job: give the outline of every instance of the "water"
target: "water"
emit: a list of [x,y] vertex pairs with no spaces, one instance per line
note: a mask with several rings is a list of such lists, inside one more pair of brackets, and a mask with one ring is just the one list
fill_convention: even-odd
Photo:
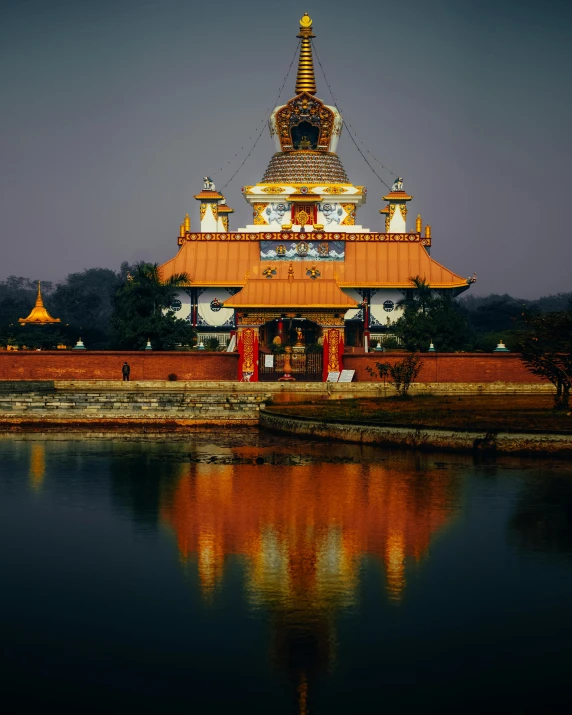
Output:
[[513,713],[572,713],[569,683],[572,660],[572,468],[563,463],[501,461],[482,465],[467,457],[404,454],[347,445],[317,444],[243,432],[197,434],[188,440],[0,440],[0,674],[2,701],[10,712],[38,712],[47,706],[60,713]]

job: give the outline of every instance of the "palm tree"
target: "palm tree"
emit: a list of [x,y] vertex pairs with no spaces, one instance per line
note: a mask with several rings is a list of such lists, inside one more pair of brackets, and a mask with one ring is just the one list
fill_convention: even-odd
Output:
[[147,317],[160,314],[170,309],[178,289],[189,284],[190,280],[188,274],[184,273],[175,274],[164,281],[161,278],[157,262],[153,264],[142,262],[135,264],[132,272],[128,273],[126,283],[117,291],[115,303],[118,308],[119,303],[126,317]]
[[426,279],[418,276],[410,278],[413,287],[403,290],[404,296],[397,304],[400,307],[404,307],[406,311],[412,311],[416,313],[420,312],[424,315],[430,310],[431,306],[434,301],[434,297],[430,286]]

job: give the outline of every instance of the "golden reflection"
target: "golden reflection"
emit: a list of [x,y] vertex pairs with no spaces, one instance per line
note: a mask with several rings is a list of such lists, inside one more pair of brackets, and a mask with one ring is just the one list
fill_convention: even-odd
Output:
[[[456,480],[443,470],[417,471],[412,467],[388,468],[379,464],[341,464],[323,463],[295,466],[280,466],[244,464],[222,465],[205,463],[183,465],[176,482],[164,486],[161,496],[161,518],[175,533],[181,560],[185,565],[196,564],[203,597],[210,602],[223,578],[226,558],[240,556],[245,563],[247,597],[252,605],[269,609],[270,661],[290,675],[299,714],[309,713],[311,685],[321,673],[333,669],[337,648],[335,620],[338,611],[356,605],[361,560],[369,555],[384,566],[387,600],[397,606],[406,594],[408,569],[416,568],[428,549],[432,537],[447,523],[457,502]],[[261,450],[244,447],[233,450],[235,458],[254,460]]]
[[451,513],[451,480],[441,469],[415,474],[378,465],[321,463],[294,467],[202,464],[183,467],[173,491],[162,495],[161,517],[175,531],[182,562],[196,561],[202,590],[205,595],[212,595],[223,577],[225,560],[229,555],[238,555],[246,559],[248,596],[252,604],[321,610],[351,606],[356,600],[360,558],[365,555],[376,557],[384,566],[388,599],[397,603],[405,594],[407,566],[414,566],[427,551],[432,535],[444,525]]
[[307,702],[308,696],[308,683],[307,678],[303,672],[300,676],[300,681],[297,689],[298,693],[298,709],[299,715],[308,715],[308,706]]
[[46,467],[45,446],[43,443],[35,443],[31,445],[29,473],[30,485],[34,491],[39,491],[42,485],[44,479]]

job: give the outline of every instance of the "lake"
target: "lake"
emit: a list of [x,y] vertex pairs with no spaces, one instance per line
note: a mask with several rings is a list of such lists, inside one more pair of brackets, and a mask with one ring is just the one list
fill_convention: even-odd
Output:
[[356,445],[317,443],[242,430],[219,430],[177,438],[58,439],[53,435],[0,438],[0,673],[3,701],[9,712],[37,712],[160,713],[339,714],[374,713],[527,713],[534,715],[572,712],[572,467],[565,462],[504,459],[477,462],[469,456],[406,453]]

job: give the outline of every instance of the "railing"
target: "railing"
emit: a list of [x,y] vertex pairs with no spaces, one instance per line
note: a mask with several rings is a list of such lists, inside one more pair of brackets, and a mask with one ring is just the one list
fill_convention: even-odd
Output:
[[211,338],[217,338],[219,342],[220,346],[227,346],[230,339],[230,333],[197,333],[197,344],[203,343],[204,345]]
[[[322,381],[322,376],[323,356],[322,352],[316,353],[311,353],[293,352],[290,356],[291,369],[290,373],[299,381]],[[273,367],[265,366],[265,357],[268,353],[259,352],[259,381],[274,381],[279,379],[284,373],[285,354],[278,354],[273,356]]]

